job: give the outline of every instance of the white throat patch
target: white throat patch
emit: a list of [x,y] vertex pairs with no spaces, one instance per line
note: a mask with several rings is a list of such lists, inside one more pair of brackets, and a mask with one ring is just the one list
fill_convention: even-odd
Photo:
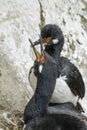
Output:
[[60,41],[58,39],[54,39],[52,40],[53,44],[56,44]]
[[40,65],[39,68],[39,73],[41,73],[43,68],[43,65]]

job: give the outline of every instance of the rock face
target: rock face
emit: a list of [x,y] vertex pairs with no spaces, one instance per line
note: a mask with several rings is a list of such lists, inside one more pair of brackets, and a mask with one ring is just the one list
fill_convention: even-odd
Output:
[[[40,15],[39,14],[40,10],[38,1],[30,1],[30,2],[26,0],[27,1],[19,1],[15,0],[14,2],[6,0],[5,2],[2,0],[0,2],[0,13],[1,11],[0,18],[0,100],[0,105],[2,105],[6,107],[6,108],[10,108],[9,107],[13,109],[23,110],[26,102],[26,99],[31,97],[33,91],[29,85],[28,79],[28,75],[29,69],[33,63],[31,57],[29,56],[30,48],[29,42],[28,39],[30,37],[32,39],[36,37],[37,37],[38,27],[39,19]],[[35,30],[34,28],[35,25]],[[10,107],[9,105],[10,103]]]
[[[34,41],[39,37],[40,32],[40,28],[44,25],[50,23],[54,23],[59,25],[62,29],[64,33],[65,39],[65,44],[63,49],[62,54],[63,55],[69,58],[79,69],[83,76],[85,83],[86,87],[87,85],[87,51],[86,53],[87,47],[87,0],[80,1],[72,0],[61,0],[63,1],[57,0],[30,0],[13,0],[15,1],[9,0],[0,0],[0,108],[2,113],[4,107],[4,110],[12,111],[15,110],[23,111],[24,107],[27,102],[31,97],[33,93],[32,89],[29,84],[28,78],[28,74],[29,70],[33,63],[33,54],[29,43],[28,38],[31,38],[33,42]],[[87,107],[87,102],[84,97],[84,102],[86,109]]]

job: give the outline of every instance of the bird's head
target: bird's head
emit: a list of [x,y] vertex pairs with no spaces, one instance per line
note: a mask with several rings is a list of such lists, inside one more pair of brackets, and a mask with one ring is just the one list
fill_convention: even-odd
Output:
[[44,45],[50,46],[55,45],[60,43],[61,44],[65,43],[64,42],[64,38],[63,33],[61,29],[58,25],[54,24],[48,24],[44,26],[41,30],[41,38],[38,38],[40,39],[36,41],[35,40],[34,45],[37,45],[41,43],[41,41],[41,39],[43,44],[44,42]]
[[[51,73],[49,71],[53,70],[57,67],[54,66],[56,66],[56,62],[53,57],[52,58],[49,54],[45,52],[42,45],[42,40],[40,44],[41,49],[40,47],[41,52],[38,52],[37,50],[30,39],[29,40],[30,42],[32,47],[33,47],[34,52],[36,57],[36,60],[34,62],[34,74],[37,76],[40,74],[48,76],[45,74],[43,74],[48,72]],[[52,73],[54,73],[53,71]]]

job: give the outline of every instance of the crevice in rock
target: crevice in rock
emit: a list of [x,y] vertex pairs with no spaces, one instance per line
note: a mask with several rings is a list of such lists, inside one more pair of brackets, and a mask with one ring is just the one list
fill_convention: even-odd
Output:
[[[81,19],[81,22],[83,26],[83,28],[87,33],[87,17],[86,19],[85,15],[80,15]],[[87,2],[84,0],[82,1],[85,6],[86,7],[81,9],[84,11],[84,14],[87,14]]]
[[0,76],[2,76],[1,69],[0,71]]
[[82,10],[87,11],[87,2],[85,0],[81,1],[84,3],[85,7],[86,8]]
[[87,32],[87,19],[82,15],[80,15],[81,19],[81,22],[85,31]]
[[45,22],[45,19],[43,14],[44,10],[43,12],[43,7],[41,2],[42,1],[38,0],[40,7],[40,24],[39,25],[40,29],[44,26]]

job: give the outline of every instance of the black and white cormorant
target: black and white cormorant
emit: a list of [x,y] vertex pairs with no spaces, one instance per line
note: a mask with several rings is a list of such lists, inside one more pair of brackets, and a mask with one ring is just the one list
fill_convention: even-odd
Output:
[[50,55],[45,52],[46,53],[41,53],[41,55],[38,55],[36,51],[37,50],[35,50],[37,57],[37,59],[34,64],[34,71],[37,78],[36,88],[35,92],[33,96],[26,106],[25,108],[24,115],[24,121],[25,127],[24,125],[24,130],[87,130],[87,126],[85,122],[86,122],[87,118],[83,115],[81,114],[77,111],[72,103],[67,103],[54,106],[48,106],[53,92],[55,87],[56,80],[58,72],[56,70],[58,66],[57,65],[54,59]]
[[[75,106],[79,107],[78,109],[82,110],[82,109],[78,100],[83,98],[85,94],[85,87],[84,82],[80,73],[76,66],[72,63],[67,58],[63,57],[60,56],[64,43],[64,36],[62,31],[59,26],[58,26],[54,24],[48,24],[44,26],[41,31],[41,38],[33,44],[36,45],[41,43],[41,41],[43,42],[45,46],[45,50],[44,51],[46,52],[55,59],[57,63],[60,68],[58,71],[60,70],[60,73],[58,72],[57,76],[55,89],[53,95],[51,99],[51,103],[61,103],[70,102],[74,104]],[[36,78],[33,72],[33,67],[32,67],[29,74],[29,79],[32,87],[35,91],[35,86],[34,82]]]

